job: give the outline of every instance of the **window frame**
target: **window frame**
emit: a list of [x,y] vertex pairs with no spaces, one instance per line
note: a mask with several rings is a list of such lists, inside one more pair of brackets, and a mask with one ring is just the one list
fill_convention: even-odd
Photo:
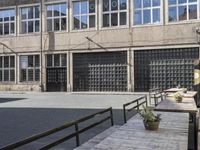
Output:
[[[52,2],[45,2],[45,14],[44,12],[45,16],[45,24],[44,22],[45,26],[45,32],[57,32],[55,33],[63,32],[67,32],[69,31],[68,27],[69,29],[69,17],[70,19],[69,14],[69,9],[70,9],[68,1],[66,1],[60,0],[62,1],[57,0],[59,1],[54,2],[56,1]],[[54,31],[56,30],[48,31],[47,28],[47,19],[48,21],[47,12],[47,6],[50,5],[55,5],[58,4],[66,4],[66,16],[59,16],[53,17],[55,16],[51,17],[48,17],[52,19],[50,20],[54,20],[56,18],[60,18],[58,19],[65,18],[66,18],[66,30],[62,30]],[[54,27],[53,25],[52,27]]]
[[[0,7],[0,11],[5,10],[14,9],[15,13],[15,16],[14,21],[9,21],[9,23],[12,22],[14,22],[14,28],[15,32],[13,34],[9,34],[11,33],[5,35],[5,34],[0,35],[0,37],[7,37],[12,36],[16,36],[17,34],[16,29],[17,31],[17,7],[15,6],[11,6],[9,7]],[[9,27],[9,31],[10,33],[10,29]],[[2,24],[4,24],[3,22]]]
[[[160,0],[160,22],[158,23],[153,23],[152,20],[153,19],[152,14],[152,10],[153,10],[152,7],[147,7],[152,9],[149,10],[151,10],[151,23],[147,24],[141,24],[135,25],[134,22],[134,17],[135,19],[134,12],[135,12],[134,5],[134,0],[131,0],[131,8],[130,6],[131,10],[131,20],[130,18],[131,22],[131,27],[138,27],[153,26],[159,26],[164,25],[164,5],[165,1],[163,4],[163,0]],[[139,10],[143,11],[144,9],[142,8]],[[155,8],[159,8],[157,5]],[[142,19],[143,21],[143,16]]]
[[[199,18],[200,20],[200,0],[197,0],[197,19],[189,19],[188,21],[188,15],[190,14],[187,14],[187,20],[183,20],[179,21],[179,20],[172,22],[169,21],[169,12],[168,8],[169,8],[168,0],[166,0],[165,11],[166,9],[165,13],[166,15],[165,19],[166,25],[177,24],[187,23],[191,23],[200,22]],[[173,6],[177,5],[175,6],[177,7],[180,5],[176,4],[174,5]],[[186,6],[188,6],[189,3],[187,1],[186,5],[187,4]],[[184,4],[180,4],[183,5],[184,7]],[[177,16],[178,18],[178,13]]]
[[[95,12],[91,14],[94,14],[95,16],[95,27],[91,28],[87,27],[89,28],[81,29],[74,29],[73,18],[73,2],[79,2],[82,0],[71,0],[70,3],[70,7],[71,5],[70,10],[70,32],[73,32],[71,33],[76,32],[89,31],[93,31],[98,29],[98,21],[99,17],[98,13],[99,9],[98,7],[97,0],[95,0]],[[88,12],[87,16],[90,16]],[[90,20],[86,21],[89,22],[89,21]],[[88,1],[90,0],[85,0]],[[89,24],[88,25],[89,27]]]
[[[18,6],[18,15],[17,13],[18,17],[18,35],[23,35],[21,36],[25,35],[38,34],[40,34],[41,30],[41,18],[42,20],[41,15],[41,10],[42,12],[41,8],[41,4],[39,3],[33,3],[35,4],[30,4],[22,5]],[[26,22],[27,22],[31,20],[35,22],[35,21],[39,20],[39,31],[37,32],[30,32],[29,34],[28,29],[28,23],[26,26],[27,32],[25,33],[21,33],[21,26],[22,22],[21,17],[21,10],[22,8],[31,7],[36,7],[34,6],[39,6],[39,12],[40,10],[39,14],[39,18],[37,19],[33,18],[35,19],[27,19],[23,21]],[[34,28],[35,30],[35,25]]]
[[[99,28],[102,30],[116,29],[125,28],[129,28],[129,25],[131,21],[130,20],[130,11],[131,13],[130,7],[131,9],[130,4],[131,4],[130,0],[127,0],[127,8],[123,10],[116,10],[112,11],[103,12],[103,0],[99,0]],[[127,16],[127,21],[126,19],[127,24],[125,25],[120,25],[120,21],[119,17],[120,17],[118,14],[118,25],[116,26],[103,27],[103,14],[108,14],[108,12],[109,12],[110,15],[112,13],[110,12],[115,12],[119,14],[121,13],[119,12],[126,12]],[[111,23],[111,18],[109,18],[109,23]],[[109,0],[109,4],[110,2],[112,0]],[[119,4],[119,0],[118,0],[118,4]],[[109,8],[110,9],[110,5]],[[119,8],[119,5],[118,6]]]
[[[67,69],[67,61],[68,57],[67,59],[67,53],[50,53],[48,54],[49,53],[45,54],[45,67],[48,68],[65,68],[66,67]],[[59,55],[59,60],[60,58],[59,62],[59,66],[56,66],[54,62],[55,62],[55,55]],[[52,63],[51,66],[48,66],[48,55],[50,55],[52,59]],[[65,56],[66,63],[64,67],[62,64],[62,55],[66,55]]]
[[[25,84],[30,83],[39,83],[41,80],[41,68],[42,70],[41,65],[41,58],[40,54],[39,54],[33,53],[35,54],[25,54],[19,55],[19,58],[18,63],[19,67],[17,68],[19,68],[18,73],[19,74],[18,79],[19,83]],[[24,70],[26,70],[26,81],[22,81],[21,78],[22,77],[21,72],[22,69],[21,64],[21,57],[22,57],[24,56],[28,56],[26,57],[33,56],[33,58],[34,56],[33,61],[35,63],[35,56],[39,56],[39,65],[40,66],[36,67],[34,63],[34,65],[33,67],[28,67]],[[33,81],[29,81],[28,72],[30,69],[33,69]],[[37,81],[35,81],[35,70],[36,70],[39,69],[39,80]],[[28,64],[28,59],[27,62]]]
[[[16,55],[12,54],[10,55],[0,55],[1,58],[3,58],[2,61],[2,67],[0,69],[2,72],[2,78],[1,79],[3,80],[0,80],[1,85],[2,84],[6,83],[7,84],[14,84],[15,83],[17,78],[16,75],[16,66],[17,68],[16,59]],[[9,72],[9,81],[5,81],[4,78],[4,71],[6,70],[10,71]],[[9,57],[9,67],[7,68],[4,67],[4,59],[5,57]],[[10,62],[10,57],[14,57],[14,67],[10,67],[11,61]],[[15,71],[14,72],[14,80],[12,81],[10,81],[11,78],[10,73],[11,70]]]

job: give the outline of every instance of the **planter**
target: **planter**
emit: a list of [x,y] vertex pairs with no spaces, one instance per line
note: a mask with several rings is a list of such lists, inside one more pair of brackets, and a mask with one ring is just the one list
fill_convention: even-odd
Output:
[[160,122],[161,121],[151,122],[147,122],[143,121],[145,129],[148,130],[158,130]]
[[182,97],[178,97],[180,98],[175,98],[175,99],[177,103],[181,103],[182,101]]

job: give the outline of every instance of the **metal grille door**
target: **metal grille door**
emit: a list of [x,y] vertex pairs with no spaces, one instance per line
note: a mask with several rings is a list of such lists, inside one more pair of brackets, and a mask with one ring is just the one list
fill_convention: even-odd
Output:
[[[161,88],[168,88],[172,86],[172,80],[177,80],[182,86],[186,86],[191,89],[191,83],[193,79],[193,76],[191,76],[191,62],[199,58],[199,49],[197,48],[184,48],[182,49],[172,49],[150,50],[142,50],[134,51],[134,75],[135,87],[135,91],[148,91],[150,87],[158,86]],[[159,66],[158,64],[167,63],[170,65],[163,65],[156,69],[157,72],[153,76],[153,68],[150,67],[153,66],[153,63],[157,63],[156,64],[155,66]],[[166,69],[170,73],[165,72],[166,76],[170,77],[171,76],[170,82],[168,82],[169,78],[165,80],[167,82],[164,82],[163,72],[165,71],[164,67],[169,67],[169,69]],[[185,70],[189,69],[189,73],[185,72],[184,73],[185,77],[187,76],[187,78],[180,77],[183,76],[183,72],[181,72],[185,69]],[[180,63],[183,63],[184,61],[185,65],[180,65]],[[180,69],[180,67],[185,67],[184,69]],[[162,62],[162,60],[164,60],[167,62]],[[183,79],[185,80],[183,84]],[[170,67],[168,66],[173,65]],[[159,85],[157,84],[160,83]]]
[[66,77],[67,77],[66,70],[67,72],[66,68],[47,68],[47,91],[66,91],[67,80]]
[[76,91],[127,91],[127,56],[126,52],[100,52],[98,53],[84,53],[74,54],[73,61],[73,84],[74,82],[73,90]]

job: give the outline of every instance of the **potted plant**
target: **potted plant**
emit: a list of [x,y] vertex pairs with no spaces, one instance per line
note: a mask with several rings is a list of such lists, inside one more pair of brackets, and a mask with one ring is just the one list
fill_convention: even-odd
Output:
[[173,95],[176,101],[176,102],[181,103],[183,98],[183,96],[178,92],[177,92]]
[[140,114],[143,119],[143,121],[145,129],[150,130],[157,130],[159,127],[159,125],[161,118],[160,119],[161,114],[159,114],[155,115],[153,112],[152,108],[146,107],[143,106],[143,110],[141,110]]

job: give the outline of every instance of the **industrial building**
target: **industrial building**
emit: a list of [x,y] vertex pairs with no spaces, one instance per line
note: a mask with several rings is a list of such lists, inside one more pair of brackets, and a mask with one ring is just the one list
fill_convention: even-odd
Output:
[[200,0],[9,0],[0,0],[0,90],[5,91],[11,90],[28,91],[44,91],[89,92],[122,92],[147,91],[151,88],[158,87],[165,89],[178,85],[192,89],[194,80],[194,60],[199,59],[200,55]]

